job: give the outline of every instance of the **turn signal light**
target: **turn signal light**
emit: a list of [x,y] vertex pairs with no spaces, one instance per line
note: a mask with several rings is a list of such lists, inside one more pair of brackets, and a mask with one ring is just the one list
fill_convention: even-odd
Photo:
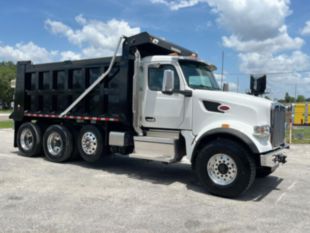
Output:
[[222,128],[230,128],[230,125],[228,124],[222,124]]

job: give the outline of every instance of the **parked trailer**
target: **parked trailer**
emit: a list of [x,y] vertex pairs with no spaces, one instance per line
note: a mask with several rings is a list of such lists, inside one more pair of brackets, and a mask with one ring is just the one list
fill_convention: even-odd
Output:
[[[95,162],[102,156],[112,153],[116,153],[131,157],[159,161],[169,164],[179,162],[185,156],[189,160],[206,190],[216,195],[228,197],[234,197],[246,191],[253,183],[255,176],[267,176],[277,168],[279,164],[286,162],[283,150],[288,147],[284,144],[285,124],[285,106],[258,97],[221,91],[213,75],[214,66],[198,59],[198,55],[194,52],[146,33],[141,33],[134,36],[121,38],[113,57],[33,65],[30,61],[18,62],[14,111],[11,116],[15,123],[14,146],[18,147],[21,153],[27,156],[45,155],[47,159],[53,162],[64,162],[78,154],[86,161]],[[122,43],[122,56],[116,55]]]

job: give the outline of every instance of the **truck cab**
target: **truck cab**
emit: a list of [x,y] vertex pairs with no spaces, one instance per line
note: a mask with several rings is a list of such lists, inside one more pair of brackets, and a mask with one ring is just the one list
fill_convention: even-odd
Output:
[[[152,56],[146,57],[139,61],[136,83],[138,95],[134,100],[138,106],[136,128],[140,135],[135,142],[136,148],[140,148],[137,144],[146,144],[147,151],[142,149],[140,155],[149,153],[154,148],[154,155],[169,162],[179,161],[185,154],[203,182],[209,179],[206,187],[217,185],[229,186],[235,182],[236,178],[242,171],[233,170],[238,166],[232,151],[242,158],[245,167],[255,173],[252,178],[248,173],[248,184],[252,183],[255,176],[266,176],[272,173],[280,164],[286,161],[282,150],[288,147],[284,142],[285,109],[282,105],[266,99],[244,94],[229,92],[223,92],[219,87],[213,73],[215,67],[192,56],[166,56]],[[172,154],[168,156],[168,151],[162,152],[161,144],[167,145],[169,141],[162,141],[167,135],[171,135],[174,131],[176,140],[170,140]],[[223,187],[220,186],[211,191],[216,194],[223,195]],[[215,150],[216,154],[210,152],[209,162],[203,162],[205,155],[200,155]],[[227,192],[228,196],[241,192],[234,189]]]

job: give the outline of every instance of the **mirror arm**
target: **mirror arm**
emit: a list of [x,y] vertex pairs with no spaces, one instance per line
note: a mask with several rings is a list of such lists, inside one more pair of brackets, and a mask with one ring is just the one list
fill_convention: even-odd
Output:
[[167,95],[171,95],[175,92],[173,91],[162,91],[162,93]]
[[162,93],[168,95],[173,95],[171,94],[176,93],[184,95],[186,97],[192,97],[192,90],[175,90],[173,91],[162,91]]
[[178,93],[182,94],[186,97],[192,97],[192,90],[180,90],[175,92]]

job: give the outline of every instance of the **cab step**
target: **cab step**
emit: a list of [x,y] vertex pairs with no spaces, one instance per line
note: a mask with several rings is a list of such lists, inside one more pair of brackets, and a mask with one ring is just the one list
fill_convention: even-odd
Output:
[[134,141],[135,149],[133,153],[128,155],[130,156],[129,157],[142,159],[158,161],[166,163],[170,163],[177,162],[177,156],[178,158],[176,151],[177,151],[178,139],[171,137],[168,138],[166,137],[140,136],[136,136],[138,137],[134,137]]

